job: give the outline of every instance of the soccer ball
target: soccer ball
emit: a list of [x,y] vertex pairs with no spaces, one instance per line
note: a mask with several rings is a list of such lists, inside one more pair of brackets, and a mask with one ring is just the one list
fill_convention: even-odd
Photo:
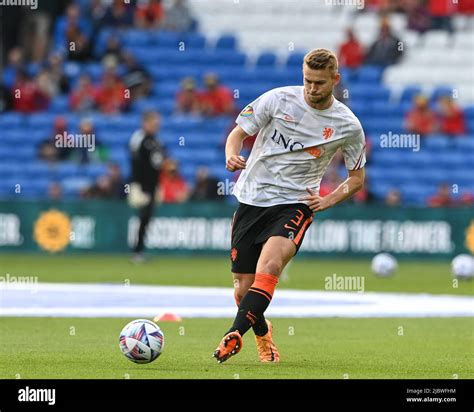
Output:
[[137,319],[127,324],[120,333],[119,340],[120,349],[125,356],[130,360],[136,363],[142,364],[152,362],[162,353],[164,346],[164,335],[160,328],[154,322],[144,319]]
[[451,263],[452,273],[456,278],[465,280],[470,279],[474,277],[474,259],[471,255],[465,254],[460,254],[453,259]]
[[375,256],[372,260],[371,265],[372,270],[376,275],[386,277],[391,275],[396,270],[398,266],[397,261],[393,256],[387,253],[380,253]]

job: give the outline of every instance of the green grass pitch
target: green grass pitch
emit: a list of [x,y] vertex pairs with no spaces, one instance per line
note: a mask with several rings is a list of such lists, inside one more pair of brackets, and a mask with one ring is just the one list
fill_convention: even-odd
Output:
[[[180,323],[160,323],[165,335],[165,348],[161,357],[151,364],[138,366],[121,355],[118,345],[118,335],[123,326],[133,319],[45,318],[0,318],[0,378],[182,378],[226,378],[230,379],[277,378],[325,378],[329,379],[386,378],[474,378],[474,364],[472,358],[474,347],[474,318],[417,318],[347,319],[343,318],[287,319],[273,319],[275,340],[281,353],[281,364],[261,364],[258,360],[252,331],[245,335],[243,352],[219,366],[210,355],[231,323],[231,319],[186,319]],[[39,282],[104,282],[140,284],[206,286],[232,286],[228,259],[224,257],[183,257],[157,256],[142,266],[129,263],[128,256],[104,255],[66,256],[3,254],[0,259],[0,275],[23,276],[37,276]],[[474,282],[461,282],[454,287],[448,262],[400,262],[399,271],[390,279],[381,279],[370,274],[368,260],[340,260],[306,259],[298,256],[290,268],[289,279],[280,281],[279,288],[324,290],[324,278],[333,274],[351,276],[365,276],[365,291],[473,295]]]
[[[56,319],[34,318],[1,318],[0,378],[115,378],[119,379],[162,378],[225,378],[229,379],[278,378],[324,378],[328,379],[387,378],[474,378],[472,320],[459,318],[441,319],[274,319],[274,337],[281,353],[281,362],[277,364],[261,364],[258,360],[252,331],[244,336],[244,347],[240,353],[223,364],[219,364],[211,357],[211,353],[230,324],[230,319],[189,319],[179,323],[161,323],[165,336],[165,347],[162,355],[151,364],[137,365],[126,359],[120,352],[118,345],[118,335],[121,329],[130,319],[92,319],[66,318]],[[403,335],[399,335],[399,327],[403,327]]]

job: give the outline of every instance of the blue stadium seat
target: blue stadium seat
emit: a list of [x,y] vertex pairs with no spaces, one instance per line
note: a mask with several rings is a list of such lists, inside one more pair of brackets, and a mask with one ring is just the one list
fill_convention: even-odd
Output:
[[153,41],[152,37],[149,32],[145,30],[135,29],[129,29],[123,37],[122,42],[123,46],[128,47],[138,47],[151,46],[152,41]]
[[470,133],[474,133],[474,118],[466,118],[467,128]]
[[453,142],[454,147],[461,151],[470,151],[474,152],[474,135],[472,136],[456,136],[458,137],[452,139],[452,144]]
[[301,52],[295,52],[297,51],[290,54],[289,55],[286,62],[286,66],[289,67],[293,68],[297,66],[301,67],[305,53]]
[[439,97],[444,96],[452,96],[453,92],[453,87],[445,85],[446,86],[439,86],[434,89],[431,95],[430,100],[431,103],[435,103],[438,99]]
[[206,44],[206,38],[202,34],[191,32],[186,35],[185,40],[185,45],[186,49],[201,49],[205,48]]
[[35,179],[36,178],[44,179],[53,178],[57,173],[57,169],[56,165],[51,165],[45,162],[39,161],[32,161],[24,165],[24,169],[23,176],[29,178]]
[[259,55],[257,59],[256,64],[257,68],[263,68],[272,67],[272,68],[276,65],[277,57],[275,53],[270,52],[266,52]]
[[180,87],[179,83],[175,82],[167,82],[165,83],[160,83],[156,85],[153,89],[153,93],[155,97],[160,98],[165,98],[169,99],[170,98],[174,99],[180,89]]
[[464,109],[464,113],[466,118],[469,119],[473,119],[474,117],[474,106],[469,106],[465,108]]
[[349,98],[359,99],[363,98],[375,100],[378,100],[382,102],[388,101],[390,94],[390,90],[378,84],[368,83],[359,83],[357,84],[353,84],[348,88],[349,92]]
[[409,103],[411,106],[414,97],[419,94],[422,93],[422,88],[418,86],[407,86],[403,91],[400,98],[400,103]]
[[450,137],[443,135],[432,135],[426,137],[422,139],[421,144],[422,149],[426,148],[429,149],[436,151],[441,150],[446,150],[451,146],[452,142]]
[[61,114],[68,111],[69,109],[69,96],[67,95],[57,95],[51,102],[49,109],[50,112]]
[[177,49],[180,41],[186,41],[183,35],[179,33],[175,32],[163,31],[159,31],[151,34],[153,44],[157,45],[160,49],[161,48]]
[[222,35],[217,41],[215,47],[218,50],[235,50],[237,45],[237,41],[234,35]]
[[20,126],[24,126],[25,120],[26,118],[24,114],[13,112],[8,112],[6,113],[2,113],[0,117],[0,127],[2,131],[4,131],[12,127]]
[[357,74],[358,82],[363,83],[379,83],[383,72],[383,68],[379,66],[362,66],[358,69]]
[[85,166],[81,172],[81,176],[95,179],[99,176],[106,174],[107,170],[107,166],[104,164],[90,164]]
[[30,127],[35,128],[43,127],[44,128],[48,127],[52,128],[54,124],[54,121],[57,116],[57,114],[51,113],[36,113],[28,116],[27,121]]

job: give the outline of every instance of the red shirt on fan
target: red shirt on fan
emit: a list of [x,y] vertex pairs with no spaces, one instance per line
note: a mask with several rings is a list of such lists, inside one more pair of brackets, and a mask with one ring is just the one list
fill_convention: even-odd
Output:
[[456,7],[453,0],[430,0],[428,5],[428,9],[431,16],[440,17],[446,16],[450,16],[456,11]]
[[95,97],[97,106],[101,112],[110,114],[120,112],[124,108],[126,103],[125,94],[125,88],[121,82],[116,79],[115,75],[111,74],[105,74],[104,76],[103,83],[98,89]]
[[24,75],[18,73],[17,78],[11,89],[13,109],[20,112],[29,113],[46,109],[50,101],[49,97],[40,91],[35,82],[29,79]]
[[216,74],[212,73],[207,73],[204,77],[205,90],[200,95],[199,100],[203,114],[211,116],[216,116],[231,113],[234,109],[234,101],[232,93],[227,87],[219,84],[219,80]]
[[206,114],[217,116],[218,115],[225,114],[230,112],[229,108],[233,108],[233,96],[231,92],[227,87],[223,86],[218,86],[213,90],[208,90],[201,93],[199,99],[204,111],[206,112]]
[[439,99],[440,109],[439,117],[440,119],[440,128],[442,133],[453,135],[460,135],[466,133],[466,125],[463,111],[457,105],[451,97],[448,96],[444,96]]
[[355,37],[353,32],[350,28],[347,32],[347,41],[341,45],[339,53],[339,62],[342,67],[356,68],[360,66],[363,62],[364,58],[364,51],[362,46],[359,42]]

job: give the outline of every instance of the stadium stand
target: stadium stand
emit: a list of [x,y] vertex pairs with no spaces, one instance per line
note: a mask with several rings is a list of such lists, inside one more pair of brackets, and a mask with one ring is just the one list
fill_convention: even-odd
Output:
[[[323,46],[337,51],[343,41],[346,28],[353,27],[356,37],[366,49],[377,39],[380,25],[380,15],[371,11],[359,12],[356,7],[327,7],[324,2],[301,0],[294,2],[278,0],[255,2],[247,0],[215,2],[210,0],[193,0],[189,2],[197,22],[193,31],[181,32],[142,29],[131,27],[119,30],[113,27],[100,28],[93,38],[92,57],[84,61],[68,60],[64,48],[64,17],[57,20],[54,31],[53,50],[64,55],[63,70],[72,91],[86,72],[97,86],[107,69],[101,59],[112,36],[116,37],[123,52],[131,54],[150,76],[153,84],[149,95],[130,104],[125,112],[105,114],[96,110],[85,113],[71,111],[68,93],[60,93],[53,96],[46,110],[29,113],[6,111],[0,115],[0,175],[0,197],[13,198],[18,184],[24,189],[23,194],[33,198],[46,197],[49,184],[60,181],[66,198],[77,198],[84,187],[93,183],[95,178],[105,172],[106,165],[102,163],[78,164],[70,160],[51,165],[37,158],[38,144],[50,134],[57,114],[65,115],[71,133],[77,133],[79,121],[86,116],[92,119],[99,140],[107,149],[108,160],[119,164],[126,179],[130,171],[127,147],[129,136],[139,125],[141,111],[152,108],[163,114],[161,137],[170,155],[179,162],[182,175],[192,188],[198,166],[206,165],[215,178],[234,180],[234,176],[224,169],[223,142],[238,110],[267,90],[276,87],[301,83],[300,67],[305,50]],[[341,68],[342,79],[349,96],[349,105],[362,122],[371,148],[368,167],[369,189],[376,201],[382,201],[391,189],[400,189],[404,205],[424,205],[442,182],[459,185],[459,195],[474,192],[474,78],[474,38],[471,31],[473,16],[454,15],[454,33],[436,30],[420,34],[407,28],[407,16],[403,13],[391,13],[388,18],[391,29],[403,46],[403,55],[397,63],[387,67],[363,65],[356,69]],[[462,106],[467,126],[466,132],[457,136],[437,134],[422,137],[419,152],[412,149],[386,150],[380,145],[380,137],[386,133],[403,134],[405,118],[412,105],[412,98],[422,92],[428,95],[433,108],[437,107],[437,97],[455,91],[456,103]],[[234,93],[237,111],[230,115],[207,117],[176,113],[176,96],[183,78],[193,76],[201,89],[203,76],[208,72],[216,73],[222,83]],[[15,67],[7,65],[3,72],[2,84],[9,89],[14,86],[17,72]],[[41,72],[42,64],[30,63],[25,66],[31,77]],[[126,68],[119,62],[116,73],[123,75]],[[87,33],[92,33],[90,22],[83,17]],[[259,29],[263,24],[266,29],[263,33]]]

